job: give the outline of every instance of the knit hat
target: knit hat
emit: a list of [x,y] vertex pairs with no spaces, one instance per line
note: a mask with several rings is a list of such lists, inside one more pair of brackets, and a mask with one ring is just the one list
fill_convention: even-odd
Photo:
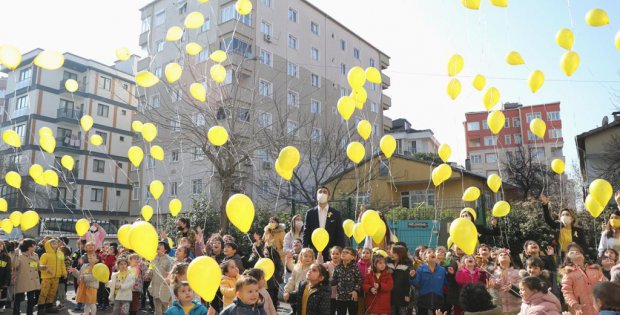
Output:
[[476,219],[477,221],[477,214],[475,210],[471,208],[468,207],[461,210],[460,215],[461,216],[465,213],[469,213],[475,222]]

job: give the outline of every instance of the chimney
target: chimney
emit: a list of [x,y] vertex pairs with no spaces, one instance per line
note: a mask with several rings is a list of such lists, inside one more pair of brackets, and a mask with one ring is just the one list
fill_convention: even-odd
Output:
[[467,158],[465,161],[465,168],[467,171],[471,171],[471,163],[470,158]]
[[614,116],[614,121],[616,121],[620,120],[620,111],[615,111],[617,112],[612,112],[613,118]]

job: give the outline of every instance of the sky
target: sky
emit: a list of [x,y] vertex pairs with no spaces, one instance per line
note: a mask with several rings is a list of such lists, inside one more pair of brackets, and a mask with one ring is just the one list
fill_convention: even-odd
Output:
[[[392,98],[392,108],[384,113],[390,118],[407,118],[416,129],[432,129],[440,143],[448,143],[453,149],[453,160],[463,165],[466,155],[463,124],[465,111],[483,111],[482,94],[471,87],[472,76],[479,73],[487,76],[487,86],[495,86],[500,90],[501,102],[519,102],[525,105],[560,101],[563,124],[564,152],[568,162],[576,161],[575,136],[601,125],[602,117],[620,108],[620,57],[620,52],[614,47],[614,36],[620,29],[620,1],[582,0],[509,0],[508,8],[493,7],[488,0],[481,0],[481,9],[476,11],[464,8],[459,0],[309,0],[314,4],[345,25],[390,56],[390,66],[385,72],[391,77],[391,87],[384,92]],[[71,0],[40,1],[30,0],[3,0],[0,6],[4,14],[0,22],[0,44],[12,44],[24,53],[35,48],[65,51],[112,65],[115,48],[126,47],[139,54],[140,9],[148,0],[117,0],[95,1]],[[555,44],[555,33],[562,28],[571,28],[575,35],[574,49],[581,57],[580,67],[572,77],[565,77],[559,66],[560,57],[566,51]],[[465,58],[465,69],[458,76],[464,89],[454,102],[444,92],[449,79],[446,72],[447,60],[456,52]],[[611,25],[596,28],[588,26],[583,19],[588,11],[596,6],[610,13]],[[536,94],[532,94],[527,85],[528,73],[538,69],[545,73],[546,82]],[[509,66],[504,60],[506,53],[518,50],[527,64],[520,66]],[[287,1],[273,0],[274,6]]]

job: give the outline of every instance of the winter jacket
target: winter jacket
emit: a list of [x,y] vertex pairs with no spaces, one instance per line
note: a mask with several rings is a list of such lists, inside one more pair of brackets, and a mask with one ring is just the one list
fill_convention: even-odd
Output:
[[448,284],[447,279],[447,273],[444,268],[437,264],[433,273],[427,263],[423,263],[417,270],[414,278],[410,279],[410,284],[414,286],[418,289],[418,297],[419,295],[418,305],[425,308],[438,309],[443,306],[444,286]]
[[116,261],[116,256],[112,255],[102,254],[100,254],[100,258],[102,263],[103,263],[108,267],[110,271],[113,271],[115,267]]
[[[551,216],[550,211],[547,204],[542,204],[543,212],[543,216],[545,221],[552,229],[556,230],[557,234],[558,246],[557,244],[556,252],[560,253],[559,242],[559,236],[560,230],[564,225],[558,220],[554,220]],[[572,238],[572,242],[575,242],[583,248],[587,248],[585,238],[585,232],[581,228],[576,226],[572,226],[572,232],[571,230]]]
[[264,299],[264,308],[267,315],[277,315],[277,311],[272,299],[267,290],[268,289],[263,288],[259,289],[259,293]]
[[395,266],[391,261],[387,266],[389,269],[389,273],[391,273],[393,281],[393,289],[391,293],[391,303],[392,307],[400,307],[408,305],[404,298],[410,296],[410,288],[409,279],[410,265],[406,264],[399,264]]
[[608,237],[608,232],[603,230],[600,240],[598,248],[598,255],[599,257],[603,255],[604,251],[607,249],[615,249],[615,250],[620,252],[620,240],[614,237],[613,232],[612,233],[611,237]]
[[607,280],[598,265],[587,265],[584,270],[576,266],[566,266],[561,271],[563,277],[561,281],[563,297],[567,305],[574,311],[576,306],[580,305],[584,315],[598,314],[594,307],[594,301],[592,295],[592,289],[596,283]]
[[237,277],[229,277],[223,275],[220,285],[220,291],[223,297],[223,306],[224,308],[233,303],[233,301],[236,295],[236,283],[239,278],[239,274]]
[[523,301],[519,315],[560,315],[562,310],[560,302],[558,298],[550,292],[545,293],[537,292],[528,298],[523,298]]
[[167,255],[157,255],[153,261],[154,267],[157,271],[153,270],[149,270],[149,272],[152,276],[151,279],[152,279],[148,289],[150,294],[152,295],[154,299],[160,299],[160,290],[162,285],[165,285],[164,282],[163,274],[167,274],[171,271],[173,264],[173,259]]
[[285,224],[280,224],[274,229],[270,231],[270,236],[268,232],[268,227],[265,227],[265,231],[263,235],[263,239],[265,243],[265,246],[270,247],[274,247],[277,251],[279,255],[281,261],[284,262],[285,257],[284,246],[284,239],[286,234],[285,229]]
[[357,265],[360,271],[361,275],[366,275],[366,274],[371,266],[372,266],[372,262],[370,260],[368,261],[364,261],[363,259],[359,259],[357,263]]
[[6,251],[2,251],[0,254],[0,287],[4,286],[5,287],[10,285],[11,280],[12,262],[10,257]]
[[[362,286],[363,292],[365,292],[366,310],[368,314],[390,314],[391,308],[390,306],[391,302],[391,292],[393,288],[393,280],[391,275],[385,270],[380,273],[378,280],[375,273],[371,271],[365,273],[364,282]],[[375,284],[378,284],[377,294],[372,294],[371,291]]]
[[[309,295],[306,307],[306,314],[311,315],[311,314],[324,315],[330,314],[331,307],[331,303],[330,296],[331,292],[329,286],[324,285],[320,285],[314,289]],[[302,314],[302,303],[303,293],[309,283],[306,281],[302,281],[297,287],[297,291],[291,293],[288,301],[296,301],[295,307],[296,307],[297,314]]]
[[24,253],[19,254],[21,255],[16,256],[15,263],[16,276],[15,293],[22,293],[40,289],[39,266],[39,258],[37,254],[33,252],[30,256]]
[[234,299],[232,304],[225,308],[219,315],[266,315],[264,308],[264,303],[261,296],[258,302],[254,305],[247,305],[242,302],[237,298]]
[[290,231],[285,234],[283,242],[283,248],[285,252],[285,253],[293,250],[293,243],[295,239],[300,239],[300,241],[303,237],[303,232],[299,234],[301,235],[295,236],[292,231]]
[[[171,307],[166,310],[164,314],[165,315],[186,315],[184,310],[182,306],[178,301],[174,301]],[[189,313],[189,315],[205,315],[207,314],[207,310],[206,306],[196,301],[192,301],[193,305],[194,303],[194,307]]]
[[284,288],[284,292],[290,293],[292,292],[297,288],[298,284],[302,282],[305,278],[307,273],[310,268],[310,265],[303,267],[303,266],[299,264],[299,265],[296,264]]
[[501,307],[499,306],[498,306],[494,308],[493,309],[484,311],[476,312],[464,312],[465,315],[500,315],[504,314]]
[[486,284],[486,273],[480,271],[479,267],[475,267],[472,273],[467,268],[463,268],[456,271],[455,276],[455,281],[462,287],[469,283],[477,284],[479,283]]
[[110,290],[109,296],[109,300],[112,301],[116,300],[121,301],[132,301],[132,290],[135,280],[134,276],[129,272],[127,274],[123,282],[120,283],[120,287],[116,293],[116,283],[121,279],[117,279],[118,275],[118,272],[112,274],[111,279],[107,285]]
[[493,283],[495,288],[498,292],[499,297],[501,301],[503,312],[518,312],[520,308],[521,302],[521,298],[516,295],[520,294],[518,292],[504,291],[500,290],[502,286],[510,285],[514,287],[518,286],[521,279],[519,275],[519,271],[509,266],[506,270],[502,270],[501,267],[497,267],[492,276]]
[[52,249],[51,244],[51,240],[48,240],[45,244],[45,253],[41,256],[40,261],[40,266],[47,266],[46,269],[41,271],[41,279],[58,278],[67,278],[67,268],[65,267],[65,263],[64,254],[57,250]]
[[601,310],[599,313],[599,315],[620,315],[620,311],[610,310]]
[[343,262],[335,268],[332,282],[331,285],[337,285],[337,301],[351,301],[352,299],[351,293],[355,291],[359,294],[363,280],[358,267],[354,262],[349,262],[349,264],[345,266]]
[[92,273],[92,269],[89,269],[89,264],[83,264],[79,271],[73,274],[74,277],[79,278],[81,275],[84,279],[78,283],[81,285],[85,285],[90,288],[99,288],[99,281],[94,277]]
[[239,274],[243,274],[244,270],[244,265],[240,255],[238,254],[233,255],[235,256],[229,257],[225,257],[222,262],[226,262],[230,260],[234,260],[239,270]]

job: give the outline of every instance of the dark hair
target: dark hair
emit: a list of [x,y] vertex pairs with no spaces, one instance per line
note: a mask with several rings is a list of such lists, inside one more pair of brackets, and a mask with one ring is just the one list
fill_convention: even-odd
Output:
[[59,238],[64,244],[68,245],[69,244],[69,240],[68,237],[64,236],[62,236]]
[[77,243],[81,243],[84,247],[85,246],[87,242],[86,239],[81,239],[80,241],[79,239]]
[[61,248],[60,246],[60,251],[66,256],[64,257],[69,257],[71,254],[71,250],[66,246],[62,246]]
[[224,275],[228,273],[229,266],[230,262],[234,263],[236,266],[236,262],[234,260],[230,259],[223,262],[219,264],[222,274]]
[[16,247],[16,243],[12,241],[5,241],[5,245],[4,250],[9,253],[14,252],[14,251]]
[[528,258],[525,262],[525,267],[531,266],[540,268],[542,271],[545,267],[545,265],[541,258],[535,256]]
[[357,252],[354,248],[350,247],[344,247],[342,250],[342,252],[347,251],[353,256],[356,258],[357,258]]
[[407,251],[408,247],[407,244],[405,242],[399,241],[397,242],[395,242],[394,245],[397,246],[401,246],[405,248]]
[[326,286],[329,285],[330,277],[329,272],[326,267],[322,264],[313,263],[310,267],[311,269],[314,267],[316,267],[323,278],[323,280],[317,285],[322,285]]
[[174,287],[173,291],[175,296],[177,296],[179,291],[181,287],[185,287],[186,286],[191,288],[191,287],[187,281],[183,281],[178,283],[174,286]]
[[258,281],[256,278],[249,276],[241,276],[237,281],[235,287],[236,292],[239,292],[242,288],[243,287],[249,285],[258,285]]
[[607,248],[602,252],[610,251],[614,253],[615,255],[614,263],[615,265],[618,261],[620,257],[619,256],[618,250],[617,252],[614,248]]
[[620,311],[620,294],[617,293],[620,292],[620,284],[615,282],[606,282],[598,282],[593,288],[593,292],[592,293],[595,299],[600,299],[603,305],[601,305],[601,310],[609,310]]
[[164,251],[167,255],[168,254],[170,250],[170,246],[169,246],[168,242],[164,241],[159,241],[158,243],[158,247],[159,245],[163,245],[164,249]]
[[401,264],[410,265],[410,261],[408,256],[407,253],[407,248],[403,246],[397,245],[392,246],[392,250],[398,257],[398,263]]
[[273,216],[269,218],[269,221],[273,220],[278,224],[280,223],[279,219],[275,216]]
[[129,266],[129,262],[127,258],[123,256],[120,256],[116,261],[115,265],[117,270],[119,269],[120,263],[125,262],[126,265]]
[[[613,228],[608,219],[606,226],[605,232],[604,232],[607,238],[615,238],[615,229]],[[620,209],[615,209],[610,215],[610,219],[612,215],[616,215],[616,216],[620,217]]]
[[186,260],[188,257],[189,259],[190,253],[190,249],[187,247],[185,246],[181,246],[176,249],[177,253],[180,250],[184,252]]
[[467,283],[461,290],[459,298],[460,304],[463,309],[467,312],[481,312],[491,310],[497,307],[493,303],[493,298],[487,290],[485,286],[481,284]]
[[229,243],[225,243],[223,247],[223,248],[228,247],[229,247],[236,251],[238,250],[238,247],[236,243],[230,242]]
[[265,274],[263,270],[256,268],[251,268],[249,269],[248,269],[243,272],[243,276],[249,276],[254,278],[260,281],[261,278],[262,280],[265,276]]
[[[377,269],[376,265],[379,261],[383,261],[385,264],[386,258],[382,256],[377,254],[378,255],[373,255],[372,262],[372,271],[375,273],[381,272]],[[362,276],[364,276],[363,274]]]
[[189,219],[182,217],[177,220],[178,221],[183,222],[188,230],[191,229],[191,225]]
[[115,256],[118,255],[118,251],[117,247],[112,246],[108,247],[113,250]]
[[21,252],[26,252],[31,246],[35,246],[38,244],[33,239],[27,238],[25,239],[24,239],[19,247],[19,248]]
[[323,185],[319,186],[317,189],[317,193],[318,191],[318,190],[322,189],[326,189],[328,191],[328,195],[331,195],[330,189],[327,187]]
[[188,263],[176,263],[170,272],[170,274],[176,276],[174,277],[178,277],[180,275],[187,274],[187,270],[189,265]]
[[548,292],[549,288],[547,282],[542,280],[541,278],[532,276],[529,276],[524,278],[521,282],[521,283],[532,291],[541,292],[545,294]]

